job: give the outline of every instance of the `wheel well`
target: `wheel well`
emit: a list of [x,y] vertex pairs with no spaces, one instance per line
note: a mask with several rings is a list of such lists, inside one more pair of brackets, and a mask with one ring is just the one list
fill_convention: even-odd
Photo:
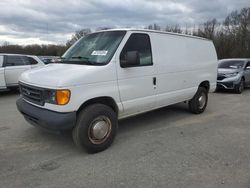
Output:
[[209,81],[202,81],[204,82],[200,83],[199,87],[203,87],[206,88],[207,91],[209,91],[210,87]]
[[86,107],[92,104],[93,104],[97,103],[106,105],[112,108],[117,115],[119,110],[117,105],[114,99],[110,97],[96,97],[98,98],[94,98],[87,101],[83,103],[80,107],[77,112],[79,112]]

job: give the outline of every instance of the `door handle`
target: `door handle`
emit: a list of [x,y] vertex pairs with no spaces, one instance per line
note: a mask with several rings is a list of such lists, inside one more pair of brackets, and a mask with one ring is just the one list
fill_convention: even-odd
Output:
[[153,85],[156,85],[156,77],[153,77]]

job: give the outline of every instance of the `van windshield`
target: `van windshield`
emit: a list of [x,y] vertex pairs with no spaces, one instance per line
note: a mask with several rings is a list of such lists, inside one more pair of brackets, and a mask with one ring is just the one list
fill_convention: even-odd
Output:
[[104,31],[106,32],[101,32],[90,34],[78,40],[73,46],[68,49],[62,57],[61,62],[61,63],[80,64],[87,65],[85,64],[96,65],[104,65],[108,63],[110,61],[119,45],[123,38],[126,32],[127,31]]
[[225,60],[227,61],[223,61],[219,62],[218,68],[233,69],[238,69],[243,67],[244,63],[244,61],[238,60]]

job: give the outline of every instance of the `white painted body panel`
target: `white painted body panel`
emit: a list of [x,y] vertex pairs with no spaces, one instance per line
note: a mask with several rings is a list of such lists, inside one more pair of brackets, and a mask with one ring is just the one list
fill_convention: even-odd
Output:
[[6,89],[6,85],[4,73],[3,60],[3,56],[0,56],[0,90]]
[[5,80],[7,85],[10,86],[17,85],[18,83],[19,78],[22,73],[32,68],[31,67],[30,65],[24,65],[22,66],[15,66],[5,67]]
[[210,82],[210,87],[211,91],[214,91],[216,85],[217,65],[217,57],[212,42],[207,40],[199,40],[191,38],[186,37],[182,37],[175,35],[170,35],[155,33],[150,33],[152,49],[153,51],[153,57],[156,69],[157,81],[156,106],[163,106],[191,99],[195,94],[200,83],[206,80]]
[[96,83],[107,82],[116,80],[115,67],[112,62],[105,66],[90,66],[84,65],[68,64],[64,64],[56,63],[54,64],[49,64],[42,67],[37,68],[34,70],[29,70],[22,74],[22,79],[27,80],[30,84],[34,84],[40,86],[51,88],[61,88],[75,86],[86,85]]
[[[200,83],[204,81],[209,81],[210,85],[210,91],[214,91],[216,86],[217,70],[217,56],[212,42],[208,40],[180,35],[133,30],[127,30],[126,34],[119,46],[111,61],[107,65],[101,66],[78,65],[60,64],[47,65],[37,69],[28,71],[22,74],[20,81],[35,86],[54,89],[70,89],[71,93],[71,97],[70,102],[66,105],[62,106],[47,104],[38,107],[60,112],[66,112],[77,111],[83,103],[90,99],[107,96],[113,98],[119,109],[119,118],[123,118],[154,109],[183,101],[190,100],[195,94]],[[149,66],[125,68],[121,68],[119,60],[120,53],[127,40],[132,33],[147,33],[150,37],[152,47],[153,61],[153,66]],[[156,86],[153,85],[153,77],[157,77]]]

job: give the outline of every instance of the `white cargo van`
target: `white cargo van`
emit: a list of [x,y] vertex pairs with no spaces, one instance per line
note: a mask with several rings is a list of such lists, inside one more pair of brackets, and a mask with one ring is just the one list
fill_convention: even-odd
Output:
[[23,73],[20,78],[21,97],[17,102],[18,109],[31,124],[52,130],[72,130],[73,138],[76,145],[90,152],[99,152],[110,146],[114,139],[117,129],[118,119],[127,117],[179,102],[188,101],[190,111],[197,114],[201,113],[206,109],[209,91],[213,92],[216,88],[217,68],[217,56],[213,43],[206,39],[196,37],[170,33],[146,30],[124,29],[117,29],[92,33],[82,38],[69,49],[62,57],[61,63],[53,64]]
[[29,69],[44,65],[44,63],[36,56],[27,55],[13,54],[8,54],[0,53],[0,90],[4,90],[10,88],[19,86],[18,85],[18,81],[21,74],[25,71]]

